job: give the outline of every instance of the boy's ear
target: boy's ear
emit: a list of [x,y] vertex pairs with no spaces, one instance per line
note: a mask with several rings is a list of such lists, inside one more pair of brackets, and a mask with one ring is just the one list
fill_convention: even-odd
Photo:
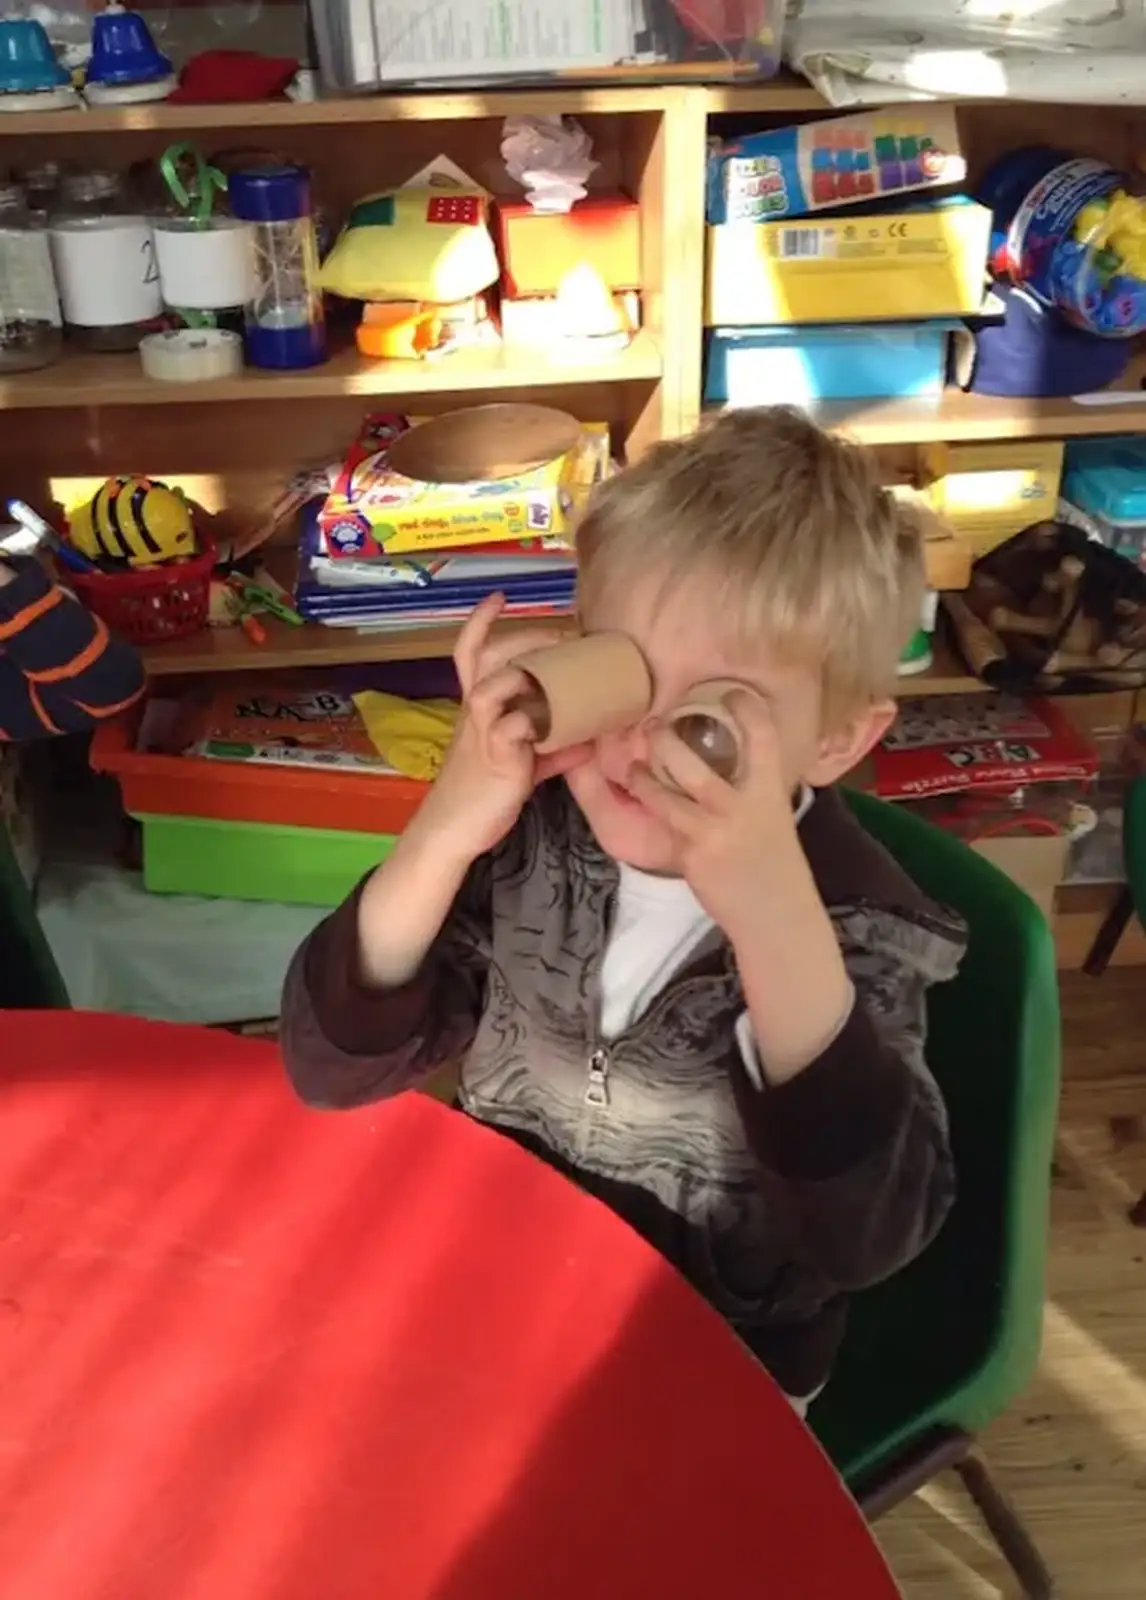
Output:
[[895,700],[886,700],[869,704],[823,736],[810,770],[803,772],[804,781],[811,787],[827,787],[837,781],[858,765],[883,736],[898,714]]

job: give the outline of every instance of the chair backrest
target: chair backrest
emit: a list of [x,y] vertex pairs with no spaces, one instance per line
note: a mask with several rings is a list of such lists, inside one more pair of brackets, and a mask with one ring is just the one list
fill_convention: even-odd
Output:
[[40,926],[32,893],[24,877],[5,824],[0,817],[0,1009],[44,1009],[67,1008],[70,1003],[64,982]]
[[1041,1340],[1052,1150],[1058,1103],[1061,1039],[1054,945],[1046,920],[1026,894],[984,858],[900,806],[849,793],[855,814],[931,899],[960,913],[969,927],[969,945],[957,978],[930,991],[928,1061],[947,1103],[958,1183],[958,1200],[938,1239],[918,1260],[887,1283],[856,1297],[838,1369],[812,1414],[812,1424],[840,1468],[853,1483],[867,1477],[930,1427],[946,1424],[977,1432],[1010,1401],[1031,1375]]

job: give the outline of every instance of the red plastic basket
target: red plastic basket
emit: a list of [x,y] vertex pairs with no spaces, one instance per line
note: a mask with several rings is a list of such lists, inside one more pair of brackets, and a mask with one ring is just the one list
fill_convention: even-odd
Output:
[[141,646],[183,638],[200,630],[208,623],[211,574],[217,557],[214,542],[200,535],[200,554],[180,563],[114,573],[79,573],[69,570],[61,575],[83,604],[128,642]]

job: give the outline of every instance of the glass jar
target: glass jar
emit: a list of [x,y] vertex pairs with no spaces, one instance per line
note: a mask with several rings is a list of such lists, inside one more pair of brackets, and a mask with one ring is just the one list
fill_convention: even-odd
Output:
[[150,221],[134,204],[119,174],[99,169],[65,174],[61,181],[58,203],[50,217],[52,252],[63,311],[63,321],[70,339],[87,349],[105,353],[136,350],[142,337],[157,326],[163,308]]
[[45,216],[29,211],[23,190],[16,184],[0,184],[0,373],[19,373],[47,366],[59,357],[62,344],[60,307],[52,265]]

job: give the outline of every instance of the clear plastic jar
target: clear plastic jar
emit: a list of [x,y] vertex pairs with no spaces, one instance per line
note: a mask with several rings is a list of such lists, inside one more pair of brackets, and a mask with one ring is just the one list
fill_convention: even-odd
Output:
[[136,350],[142,337],[157,326],[163,308],[150,221],[133,203],[119,174],[97,169],[63,175],[58,202],[50,217],[52,250],[66,331],[73,341],[93,351],[122,352]]
[[45,216],[29,211],[22,188],[12,184],[0,184],[0,373],[18,373],[48,366],[60,356],[62,341],[60,308],[52,264]]

